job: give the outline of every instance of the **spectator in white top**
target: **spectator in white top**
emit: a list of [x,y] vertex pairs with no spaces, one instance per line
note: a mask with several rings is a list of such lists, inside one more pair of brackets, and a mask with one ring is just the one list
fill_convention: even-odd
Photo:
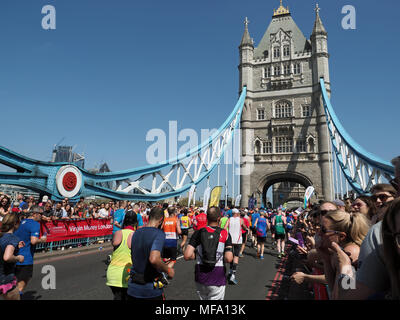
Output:
[[101,205],[101,208],[98,213],[98,217],[101,218],[108,218],[109,214],[108,210],[105,208],[105,204],[103,202]]

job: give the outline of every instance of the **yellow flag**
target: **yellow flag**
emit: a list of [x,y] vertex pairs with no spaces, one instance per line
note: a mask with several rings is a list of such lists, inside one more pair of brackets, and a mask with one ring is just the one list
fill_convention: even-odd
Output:
[[222,186],[218,186],[214,187],[211,193],[210,198],[209,207],[215,206],[219,207],[219,203],[222,191]]

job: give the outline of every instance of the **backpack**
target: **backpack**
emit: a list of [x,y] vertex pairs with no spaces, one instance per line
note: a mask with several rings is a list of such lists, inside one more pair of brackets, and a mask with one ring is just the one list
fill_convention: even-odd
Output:
[[222,229],[218,226],[213,233],[207,232],[207,228],[203,228],[199,231],[200,233],[200,237],[202,249],[202,254],[201,256],[202,264],[206,267],[213,269],[217,261],[216,255],[220,237]]

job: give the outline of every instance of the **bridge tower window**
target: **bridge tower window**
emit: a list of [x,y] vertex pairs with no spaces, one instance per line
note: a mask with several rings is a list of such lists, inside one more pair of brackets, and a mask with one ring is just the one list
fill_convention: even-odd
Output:
[[292,153],[293,151],[293,139],[288,137],[276,137],[275,140],[275,149],[276,153]]
[[285,45],[283,49],[283,56],[286,57],[290,56],[290,49],[289,45]]
[[263,154],[271,154],[273,152],[272,143],[271,141],[265,141],[267,142],[263,142]]
[[291,104],[287,101],[280,101],[282,102],[278,102],[275,107],[275,118],[288,118],[292,117],[292,108]]

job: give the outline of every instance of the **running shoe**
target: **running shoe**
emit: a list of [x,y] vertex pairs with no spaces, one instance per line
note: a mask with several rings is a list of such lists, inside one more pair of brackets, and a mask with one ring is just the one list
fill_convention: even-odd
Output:
[[263,260],[264,258],[264,256],[260,256],[260,259]]
[[238,282],[233,276],[230,280],[230,283],[236,285],[238,284]]
[[287,255],[285,254],[287,253],[283,252],[281,253],[283,257]]
[[279,259],[282,258],[282,254],[280,253],[278,256]]

